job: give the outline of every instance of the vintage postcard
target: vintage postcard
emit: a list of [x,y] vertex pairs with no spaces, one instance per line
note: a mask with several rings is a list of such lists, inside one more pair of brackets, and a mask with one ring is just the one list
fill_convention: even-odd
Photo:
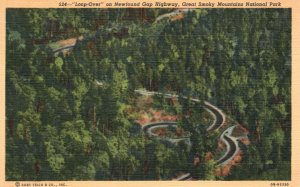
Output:
[[1,48],[1,132],[1,187],[45,187],[110,186],[114,187],[191,186],[223,187],[227,186],[262,187],[300,187],[299,162],[299,104],[300,79],[299,74],[300,26],[299,3],[291,0],[271,1],[137,1],[106,1],[86,0],[36,1],[7,0],[1,3]]

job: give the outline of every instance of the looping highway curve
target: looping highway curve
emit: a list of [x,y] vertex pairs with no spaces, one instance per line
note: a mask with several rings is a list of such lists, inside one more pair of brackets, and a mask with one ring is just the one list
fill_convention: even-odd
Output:
[[[220,137],[220,139],[226,146],[226,151],[224,155],[216,161],[217,166],[223,167],[227,164],[237,155],[240,150],[238,143],[238,138],[232,136],[232,133],[236,125],[230,127],[225,130]],[[222,111],[218,108],[210,103],[206,101],[203,104],[204,109],[213,117],[213,122],[207,129],[207,133],[220,129],[225,123],[226,117]],[[161,138],[156,134],[151,131],[155,128],[162,127],[177,126],[177,124],[174,120],[174,122],[159,121],[161,122],[150,123],[143,125],[142,129],[146,135],[150,137],[154,137],[166,140],[172,143],[176,143],[183,140],[189,141],[189,136],[184,137],[180,138],[173,138],[167,137]],[[173,94],[166,94],[158,92],[152,92],[144,90],[135,90],[135,92],[141,95],[148,96],[161,95],[166,98],[177,98],[180,96]],[[190,173],[187,173],[176,179],[177,180],[189,180],[192,178]],[[201,103],[200,99],[192,98],[190,100],[196,103]],[[187,99],[184,95],[182,98]]]

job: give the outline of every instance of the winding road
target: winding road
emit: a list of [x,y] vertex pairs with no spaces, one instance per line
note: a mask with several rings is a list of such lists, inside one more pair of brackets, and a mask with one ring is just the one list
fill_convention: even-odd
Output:
[[230,127],[223,132],[220,138],[222,142],[224,142],[226,146],[226,153],[215,163],[220,166],[224,166],[230,162],[235,156],[239,151],[240,149],[238,145],[238,138],[236,138],[232,136],[231,135],[233,131],[236,126],[236,125]]
[[[62,45],[59,47],[55,49],[53,49],[53,53],[56,55],[60,53],[65,53],[71,51],[76,45],[78,40],[80,41],[84,39],[84,36],[80,35],[82,36],[80,36],[76,38],[71,38],[64,40],[56,42],[57,44],[62,43],[66,41],[72,41],[70,42],[66,42],[66,44]],[[154,24],[155,24],[160,21],[164,19],[165,18],[169,18],[169,19],[176,16],[187,14],[188,12],[196,10],[197,9],[189,8],[179,8],[181,9],[177,9],[172,12],[164,14],[161,15],[157,17],[153,23]]]
[[[224,131],[220,137],[220,139],[226,146],[226,152],[221,158],[216,161],[217,166],[221,166],[222,167],[229,163],[238,153],[240,149],[238,143],[238,138],[232,136],[232,133],[236,125],[228,128]],[[215,131],[221,128],[225,123],[226,116],[224,114],[220,109],[210,103],[205,101],[203,105],[204,109],[211,114],[214,120],[212,124],[206,129],[209,132]],[[151,131],[155,128],[160,127],[176,126],[178,124],[175,122],[168,122],[162,121],[160,122],[145,124],[142,128],[145,134],[146,134],[150,137],[154,137],[162,139],[161,137]],[[136,93],[146,96],[161,95],[166,98],[178,98],[179,96],[175,94],[166,94],[159,92],[152,92],[144,90],[135,90]],[[163,139],[168,141],[174,143],[176,143],[180,141],[189,139],[189,137],[178,138],[174,139],[175,138],[164,137]],[[187,173],[176,179],[177,180],[190,180],[192,177],[190,173]],[[192,102],[200,103],[201,101],[195,98],[191,98]],[[183,96],[184,99],[188,99],[188,97]]]
[[67,52],[73,49],[76,44],[77,43],[70,45],[66,46],[53,50],[54,55],[55,54],[59,54],[57,53],[63,52],[61,53]]
[[195,9],[190,8],[187,8],[183,9],[177,9],[174,11],[169,13],[163,14],[157,17],[155,21],[153,22],[156,23],[160,21],[165,18],[169,18],[177,16],[184,14],[188,13],[187,12],[195,10]]
[[[217,165],[222,167],[229,163],[237,154],[239,152],[240,148],[238,144],[238,138],[232,136],[232,132],[236,126],[231,126],[223,132],[221,136],[220,135],[220,139],[226,146],[226,152],[221,158],[216,161]],[[220,109],[210,103],[206,101],[202,105],[207,112],[209,112],[213,119],[213,123],[206,129],[208,133],[209,132],[216,131],[222,127],[225,123],[226,116],[224,114]],[[180,141],[186,141],[190,144],[190,140],[189,136],[184,137],[180,138],[173,138],[167,137],[161,138],[156,134],[151,131],[154,129],[160,127],[177,126],[177,122],[164,121],[154,123],[150,123],[143,126],[142,129],[149,137],[154,137],[158,138],[163,139],[172,143],[176,143]],[[190,11],[195,10],[187,8],[188,9],[178,9],[170,13],[168,13],[158,16],[154,22],[154,24],[165,18],[171,18],[177,16],[181,14],[185,14]],[[135,90],[135,92],[140,94],[149,96],[158,95],[162,95],[166,98],[177,98],[180,96],[173,94],[166,94],[158,92],[152,92],[144,90]],[[66,52],[72,50],[75,45],[77,44],[77,40],[82,40],[83,38],[77,38],[75,42],[65,45],[53,50],[53,54],[57,54],[61,52]],[[175,179],[177,180],[188,180],[192,179],[191,174],[187,173]],[[190,100],[196,103],[201,103],[200,99],[192,98]],[[97,85],[101,86],[104,84],[101,82],[96,82]],[[185,99],[190,99],[187,97],[183,96],[181,97]]]

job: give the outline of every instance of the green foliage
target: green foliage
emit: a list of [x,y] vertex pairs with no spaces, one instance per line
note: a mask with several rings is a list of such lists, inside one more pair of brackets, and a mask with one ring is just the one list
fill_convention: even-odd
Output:
[[[152,91],[161,91],[210,101],[234,118],[248,129],[251,145],[244,151],[242,163],[231,171],[231,175],[224,178],[230,180],[254,179],[271,180],[285,180],[290,178],[291,134],[291,14],[290,9],[204,9],[188,12],[182,20],[172,21],[167,19],[155,22],[156,17],[172,10],[165,9],[7,9],[6,90],[6,180],[125,180],[170,179],[182,168],[187,171],[192,168],[187,166],[191,156],[198,152],[202,159],[206,152],[216,150],[218,133],[207,134],[203,112],[189,100],[180,98],[177,106],[172,107],[164,100],[155,101],[155,105],[182,116],[192,111],[192,116],[184,118],[179,122],[184,130],[192,132],[191,138],[192,146],[191,150],[180,144],[175,146],[156,141],[146,140],[126,113],[135,89],[142,88]],[[81,36],[85,38],[79,41],[69,54],[53,54],[53,49],[58,47],[57,41]],[[199,179],[214,180],[215,162],[202,162],[195,174]]]
[[57,57],[55,60],[55,63],[59,70],[62,70],[63,63],[64,63],[62,58],[61,57]]

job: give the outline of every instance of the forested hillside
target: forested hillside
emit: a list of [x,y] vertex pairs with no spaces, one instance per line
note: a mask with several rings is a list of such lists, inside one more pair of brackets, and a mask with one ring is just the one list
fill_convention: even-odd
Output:
[[[169,180],[177,172],[191,170],[187,163],[196,152],[200,155],[200,166],[193,172],[197,179],[204,180],[290,180],[291,154],[291,9],[202,9],[189,11],[180,16],[155,21],[158,16],[173,11],[172,9],[7,9],[6,46],[6,180]],[[216,147],[210,140],[214,135],[197,139],[196,135],[203,136],[205,128],[197,132],[194,128],[200,122],[193,119],[183,119],[181,123],[191,123],[188,127],[181,126],[192,133],[192,149],[187,149],[184,144],[174,145],[160,141],[145,138],[139,126],[130,116],[130,109],[134,108],[137,96],[133,91],[140,88],[167,93],[172,93],[210,102],[222,109],[228,116],[249,131],[250,145],[242,146],[243,158],[239,164],[232,168],[228,176],[222,177],[214,175],[215,161],[204,163],[206,149]],[[67,53],[54,52],[51,44],[74,37],[77,44]],[[198,109],[186,100],[180,100],[180,110],[173,109],[179,114],[185,114]],[[155,104],[162,108],[169,108],[163,101]],[[150,161],[151,169],[146,168]],[[195,144],[203,147],[195,148]]]

